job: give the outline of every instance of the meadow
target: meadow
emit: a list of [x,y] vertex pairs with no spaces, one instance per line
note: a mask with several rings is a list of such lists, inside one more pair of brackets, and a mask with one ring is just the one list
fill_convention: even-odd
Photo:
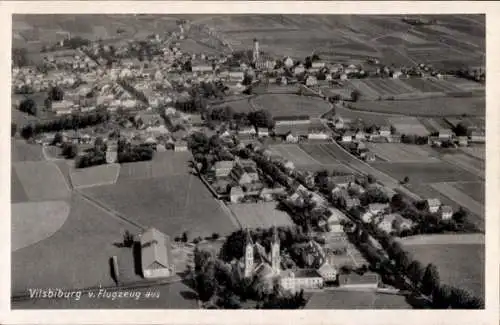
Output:
[[285,212],[277,209],[277,204],[274,202],[269,202],[265,203],[259,202],[261,203],[254,203],[232,204],[228,206],[241,225],[241,228],[246,229],[254,229],[258,228],[265,229],[275,226],[280,227],[291,227],[295,225],[289,215]]
[[430,151],[426,150],[419,146],[414,145],[410,145],[398,143],[368,143],[367,148],[375,154],[379,158],[385,161],[390,162],[418,162],[422,163],[431,162],[435,162],[439,160],[437,158],[432,156]]
[[294,95],[270,94],[262,95],[250,100],[251,104],[256,108],[266,108],[274,117],[281,116],[291,116],[308,115],[311,117],[319,117],[330,110],[331,108],[329,103],[318,98]]

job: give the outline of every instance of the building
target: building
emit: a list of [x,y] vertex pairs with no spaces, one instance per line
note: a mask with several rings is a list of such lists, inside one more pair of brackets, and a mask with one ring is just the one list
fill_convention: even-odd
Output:
[[[273,235],[271,245],[271,250],[269,255],[265,253],[263,247],[258,243],[254,244],[249,231],[246,231],[246,239],[243,266],[243,274],[245,278],[251,278],[259,274],[258,270],[262,269],[261,265],[267,263],[269,267],[265,268],[271,271],[271,276],[279,276],[281,271],[280,267],[281,263],[280,248],[280,241],[276,227],[273,227]],[[255,253],[256,251],[261,263],[256,264],[255,258]]]
[[452,138],[453,134],[452,130],[450,129],[442,129],[438,131],[440,132],[439,133],[438,137],[439,139],[444,141],[445,140],[450,140]]
[[297,143],[299,141],[299,137],[293,134],[292,131],[289,131],[285,137],[285,141],[289,143]]
[[213,67],[210,65],[198,64],[192,66],[192,72],[195,73],[212,73],[213,71]]
[[381,220],[377,225],[378,228],[386,232],[386,233],[390,233],[393,231],[398,231],[407,230],[411,229],[412,224],[410,220],[404,218],[399,214],[395,213],[393,214],[389,214],[382,217]]
[[372,152],[366,152],[362,157],[364,161],[368,162],[372,162],[376,160],[376,157],[374,153]]
[[337,280],[338,272],[336,268],[331,265],[327,262],[325,262],[317,271],[319,275],[323,278],[324,282],[331,282]]
[[175,152],[183,152],[188,151],[188,146],[186,141],[182,140],[175,142],[174,149]]
[[389,204],[377,203],[372,203],[368,205],[368,212],[372,214],[373,215],[377,215],[384,212],[388,207],[389,209]]
[[391,135],[391,130],[390,126],[381,126],[379,130],[379,132],[380,136],[387,137]]
[[213,170],[214,168],[214,173],[216,178],[223,178],[228,177],[236,162],[232,161],[217,161],[214,165]]
[[355,139],[358,140],[366,140],[366,135],[364,131],[362,130],[358,130],[355,135]]
[[483,131],[472,131],[470,135],[470,142],[477,143],[485,143],[486,139],[485,138],[485,132]]
[[348,210],[354,207],[358,207],[362,204],[361,203],[358,197],[351,198],[353,197],[347,197],[345,201],[346,209],[348,209]]
[[239,203],[245,196],[245,194],[240,186],[234,186],[236,187],[232,187],[230,191],[230,199],[231,203]]
[[251,183],[258,182],[259,180],[259,176],[257,170],[252,166],[243,166],[240,164],[236,164],[231,171],[229,176],[236,182],[241,186],[247,186],[251,184]]
[[458,145],[461,146],[468,146],[468,140],[467,136],[459,136],[457,137],[458,141]]
[[340,176],[334,176],[330,178],[330,181],[339,187],[345,187],[349,186],[349,184],[355,181],[355,176],[353,175],[342,175]]
[[257,39],[254,39],[253,42],[253,49],[252,53],[253,59],[252,57],[252,62],[257,63],[255,62],[259,61],[260,50],[259,47],[259,43]]
[[450,220],[453,216],[453,210],[450,206],[444,205],[442,206],[441,206],[439,210],[440,214],[442,220]]
[[117,152],[117,143],[109,141],[108,140],[106,151],[106,163],[110,164],[112,163],[116,163],[118,159]]
[[316,86],[318,83],[317,78],[314,76],[311,75],[307,77],[305,82],[306,86],[310,87],[311,86]]
[[356,273],[344,274],[339,275],[338,278],[339,287],[343,288],[356,289],[377,289],[380,281],[378,274],[369,272],[371,273],[366,273],[362,275]]
[[441,205],[441,201],[439,199],[435,198],[433,199],[429,199],[425,200],[425,209],[426,209],[431,213],[437,213]]
[[286,270],[281,273],[280,284],[284,290],[289,291],[293,293],[297,292],[301,290],[320,289],[324,286],[324,281],[322,277],[316,269],[300,269],[296,270]]
[[170,238],[166,235],[154,228],[150,228],[140,235],[141,255],[141,261],[143,276],[148,279],[167,277],[175,274],[175,268],[172,257],[171,250]]
[[342,136],[342,142],[346,142],[347,143],[352,142],[354,135],[355,134],[351,131],[349,131],[345,132]]

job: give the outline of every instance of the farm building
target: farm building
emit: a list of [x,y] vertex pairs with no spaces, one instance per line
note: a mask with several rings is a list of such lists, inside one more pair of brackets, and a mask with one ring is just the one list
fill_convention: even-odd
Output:
[[450,140],[452,138],[453,134],[453,133],[451,129],[441,129],[439,130],[439,134],[438,136],[440,140]]
[[285,137],[285,141],[289,143],[297,143],[299,141],[299,137],[292,132],[293,131],[288,131],[288,132]]
[[362,288],[366,289],[369,288],[376,289],[379,284],[379,278],[378,274],[374,273],[365,273],[364,275],[360,275],[355,273],[351,273],[349,274],[342,274],[338,276],[339,287],[344,288]]
[[355,135],[355,139],[358,140],[364,140],[366,139],[366,135],[364,131],[362,130],[358,130]]
[[175,271],[172,258],[171,249],[170,238],[166,235],[154,228],[150,228],[140,235],[141,253],[141,261],[143,276],[148,279],[166,277],[173,275]]
[[374,153],[372,152],[366,152],[362,154],[361,153],[361,157],[364,161],[368,162],[372,162],[376,160],[376,157]]
[[195,73],[211,73],[213,70],[212,66],[210,65],[197,64],[192,66],[192,72]]
[[334,121],[334,125],[335,129],[343,129],[345,126],[345,122],[343,118],[339,116],[337,117],[335,117]]
[[339,187],[347,187],[349,184],[354,182],[355,180],[355,176],[353,175],[344,175],[342,176],[334,176],[330,179],[332,183]]
[[486,139],[485,138],[485,132],[481,131],[472,131],[470,135],[470,142],[477,143],[485,143]]
[[311,87],[309,86],[314,86],[318,84],[317,78],[313,76],[311,76],[311,75],[307,77],[305,82],[306,86]]
[[188,151],[188,149],[187,142],[185,141],[181,140],[176,142],[175,141],[174,150],[176,152],[183,152]]
[[350,131],[345,132],[342,136],[341,141],[347,143],[352,142],[354,136],[354,132]]
[[431,213],[437,213],[441,205],[441,201],[439,199],[435,198],[433,199],[429,199],[425,200],[425,209],[426,209]]
[[377,203],[373,203],[368,205],[368,212],[373,215],[377,215],[384,212],[389,206],[388,204]]
[[457,137],[458,143],[458,145],[461,146],[468,146],[468,140],[467,136],[459,136]]
[[442,220],[448,220],[452,218],[453,214],[453,210],[450,206],[444,205],[439,208],[439,210],[440,216]]
[[387,137],[391,135],[391,127],[389,126],[381,126],[379,132],[380,136]]
[[266,128],[258,128],[257,131],[257,135],[260,137],[268,137],[269,135],[269,130]]

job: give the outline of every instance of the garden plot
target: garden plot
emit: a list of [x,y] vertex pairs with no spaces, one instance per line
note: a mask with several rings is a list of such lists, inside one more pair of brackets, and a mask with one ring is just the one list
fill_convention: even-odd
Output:
[[13,164],[16,173],[20,182],[30,201],[38,201],[64,199],[70,196],[70,189],[58,167],[53,162],[45,161],[38,162],[18,162]]
[[11,250],[12,252],[31,245],[43,240],[54,234],[66,221],[70,211],[70,206],[64,201],[46,201],[44,202],[29,202],[12,204],[11,209]]
[[281,144],[279,145],[272,145],[269,149],[274,153],[282,157],[287,160],[291,161],[295,164],[300,165],[305,165],[319,163],[307,153],[303,150],[302,150],[300,146],[295,144]]
[[79,189],[87,187],[98,186],[103,185],[114,184],[117,180],[120,173],[120,164],[103,164],[105,165],[94,166],[86,168],[78,169],[74,169],[70,170],[70,174],[71,182],[74,188]]
[[437,158],[432,156],[429,151],[423,149],[419,146],[395,143],[368,143],[367,146],[375,155],[383,160],[390,162],[419,162],[423,163],[428,162],[435,162],[439,161]]
[[266,203],[255,203],[233,204],[228,206],[231,211],[235,216],[243,229],[249,228],[252,229],[259,228],[266,229],[274,226],[281,227],[292,227],[294,224],[291,218],[286,212],[278,210],[276,202],[268,202]]
[[421,136],[425,136],[429,135],[429,131],[424,127],[416,117],[392,117],[388,119],[392,126],[401,134],[409,134]]

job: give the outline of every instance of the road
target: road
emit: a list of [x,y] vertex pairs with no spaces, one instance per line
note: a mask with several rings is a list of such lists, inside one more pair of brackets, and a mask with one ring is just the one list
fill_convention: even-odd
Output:
[[484,234],[435,234],[431,235],[421,235],[402,238],[395,238],[400,242],[405,245],[451,245],[460,244],[475,245],[473,244],[481,245],[485,245],[485,238]]

